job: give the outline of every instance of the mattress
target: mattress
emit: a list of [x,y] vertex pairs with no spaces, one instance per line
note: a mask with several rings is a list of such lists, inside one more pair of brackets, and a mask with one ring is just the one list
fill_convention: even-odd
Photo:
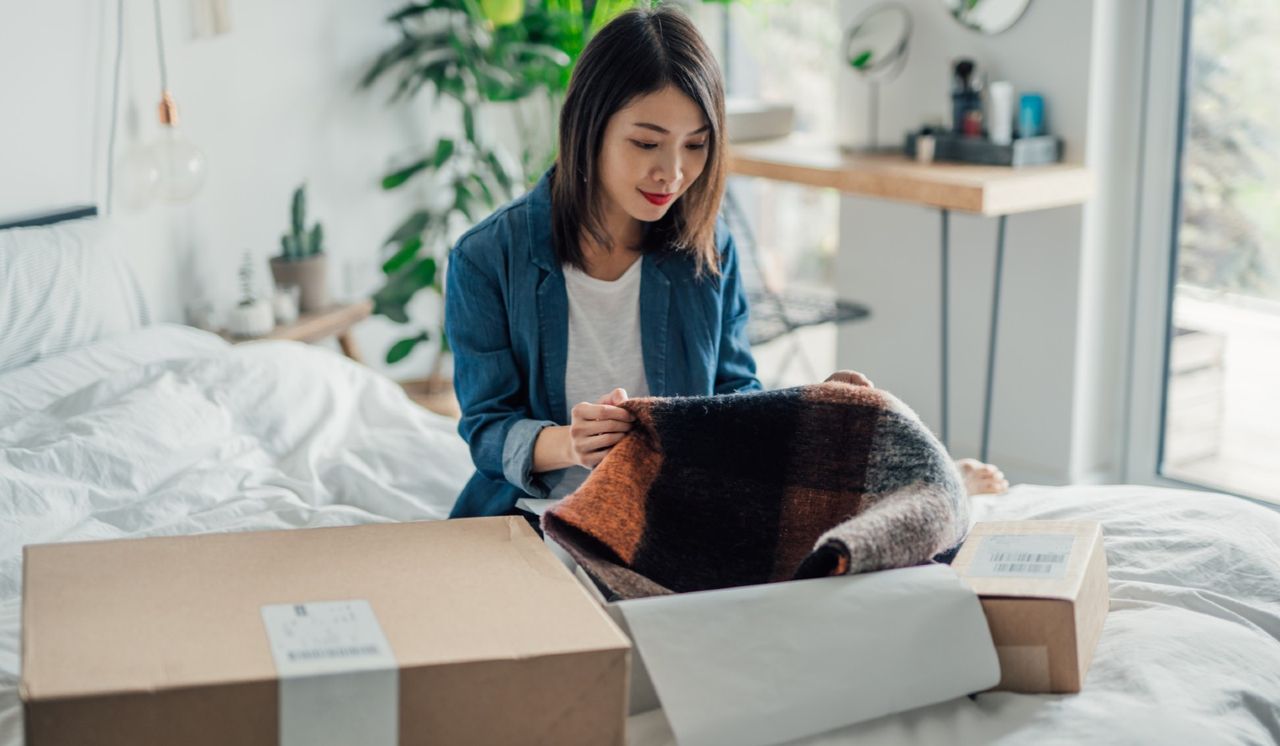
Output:
[[[183,327],[161,325],[130,332],[0,375],[0,746],[22,743],[21,709],[18,697],[21,547],[29,543],[366,523],[444,518],[473,467],[453,422],[412,405],[396,384],[328,350],[289,342],[264,342],[230,346],[216,336]],[[1004,495],[974,498],[974,520],[1052,519],[1101,521],[1110,571],[1110,612],[1082,693],[1071,695],[981,694],[891,716],[801,741],[806,744],[1063,743],[1280,743],[1280,512],[1225,495],[1132,486],[1021,487]],[[629,742],[645,746],[672,742],[660,710],[631,717]]]

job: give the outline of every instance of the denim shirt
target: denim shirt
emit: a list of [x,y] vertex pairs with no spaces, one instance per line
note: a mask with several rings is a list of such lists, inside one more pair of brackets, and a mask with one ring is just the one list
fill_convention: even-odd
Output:
[[[535,189],[505,205],[461,236],[449,255],[446,294],[445,328],[454,357],[454,386],[463,413],[458,430],[468,445],[477,470],[457,499],[451,518],[510,513],[520,496],[546,497],[550,488],[541,475],[532,473],[534,443],[543,427],[568,424],[570,403],[565,401],[565,371],[568,352],[568,304],[563,273],[552,244],[551,170],[542,176]],[[653,396],[708,395],[761,389],[746,335],[748,310],[732,238],[721,220],[714,235],[720,255],[720,276],[695,277],[694,258],[682,252],[647,253],[641,259],[640,317],[642,354],[649,391]]]

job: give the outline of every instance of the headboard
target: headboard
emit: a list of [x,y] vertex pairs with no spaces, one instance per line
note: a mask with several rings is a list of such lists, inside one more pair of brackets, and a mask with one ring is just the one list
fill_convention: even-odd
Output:
[[50,225],[66,221],[95,216],[99,213],[95,205],[81,205],[57,209],[50,211],[0,218],[0,230],[12,228],[29,227]]

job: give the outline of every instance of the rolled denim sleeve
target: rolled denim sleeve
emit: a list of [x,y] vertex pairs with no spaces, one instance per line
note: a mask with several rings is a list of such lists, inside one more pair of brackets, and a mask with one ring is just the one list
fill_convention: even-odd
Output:
[[492,480],[505,480],[536,497],[544,497],[549,490],[532,471],[534,444],[541,429],[557,423],[529,418],[529,398],[512,349],[505,305],[496,271],[487,271],[460,250],[461,244],[450,253],[446,284],[445,328],[454,357],[455,390],[462,412],[458,430],[469,446],[473,462],[480,473]]
[[747,331],[749,312],[748,304],[740,273],[736,247],[732,236],[728,235],[722,252],[721,273],[723,287],[722,320],[714,389],[717,394],[755,391],[764,388],[756,376],[756,364],[750,348]]
[[503,460],[503,472],[507,481],[519,487],[527,493],[538,498],[546,498],[550,489],[532,472],[534,448],[538,435],[543,428],[557,424],[551,421],[524,419],[516,422],[511,426],[504,441]]

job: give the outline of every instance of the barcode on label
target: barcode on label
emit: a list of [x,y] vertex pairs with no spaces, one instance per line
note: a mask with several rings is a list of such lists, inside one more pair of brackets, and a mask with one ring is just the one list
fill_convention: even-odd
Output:
[[289,660],[294,661],[367,656],[379,655],[380,650],[372,644],[367,646],[298,650],[290,650],[287,654]]
[[1046,553],[1027,553],[995,552],[990,555],[990,561],[994,563],[1061,563],[1067,561],[1068,554]]
[[1039,574],[1048,574],[1054,572],[1054,565],[1050,563],[1019,562],[1017,563],[997,563],[993,565],[994,571],[1000,573]]
[[968,574],[978,577],[1030,577],[1039,580],[1047,580],[1065,578],[1075,538],[1071,535],[1059,534],[1033,534],[1025,535],[993,534],[984,538],[970,566]]

